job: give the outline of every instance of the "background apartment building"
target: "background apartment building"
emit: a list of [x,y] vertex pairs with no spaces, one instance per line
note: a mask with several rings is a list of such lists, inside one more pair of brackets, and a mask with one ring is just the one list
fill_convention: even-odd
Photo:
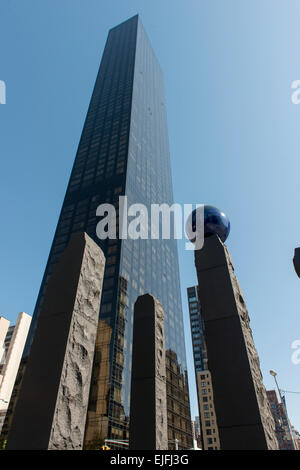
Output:
[[18,317],[16,325],[10,326],[10,322],[3,317],[0,317],[0,430],[1,432],[8,407],[22,355],[29,328],[31,321],[31,316],[23,312],[21,312]]
[[201,307],[199,303],[197,285],[187,289],[191,329],[192,343],[195,369],[197,390],[199,411],[199,420],[201,431],[202,450],[220,450],[220,443],[215,411],[211,375],[208,369],[208,363],[204,332],[204,325],[201,313]]

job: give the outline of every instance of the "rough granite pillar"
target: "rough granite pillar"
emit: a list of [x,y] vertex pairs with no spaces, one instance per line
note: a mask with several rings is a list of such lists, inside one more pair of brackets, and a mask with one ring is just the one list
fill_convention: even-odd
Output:
[[262,379],[258,355],[253,340],[249,317],[244,298],[235,274],[231,258],[227,248],[216,234],[206,238],[202,250],[195,250],[195,262],[198,278],[199,298],[204,321],[208,360],[208,367],[211,373],[213,386],[215,407],[220,440],[221,450],[265,450],[277,449],[277,443],[274,421],[270,410],[265,388]]
[[7,443],[6,449],[11,450],[81,449],[83,441],[96,336],[102,287],[105,259],[102,251],[86,233],[78,233],[73,235],[67,247],[63,253],[49,280],[29,356]]
[[166,376],[164,321],[164,311],[159,301],[150,294],[139,296],[134,307],[132,365],[130,419],[130,450],[168,450],[167,414]]

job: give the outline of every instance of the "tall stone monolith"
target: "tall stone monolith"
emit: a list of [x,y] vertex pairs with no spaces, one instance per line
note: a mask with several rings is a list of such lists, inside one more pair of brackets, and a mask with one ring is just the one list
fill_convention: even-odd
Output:
[[96,337],[105,261],[104,253],[86,233],[78,233],[73,235],[54,270],[49,280],[31,348],[6,447],[9,450],[81,449],[83,442]]
[[218,236],[214,234],[205,238],[203,249],[195,250],[195,262],[198,280],[199,298],[204,322],[208,361],[208,365],[212,378],[216,415],[219,432],[221,450],[258,450],[277,449],[277,441],[274,430],[274,421],[270,411],[269,405],[262,377],[258,355],[254,343],[247,308],[237,279],[235,275],[232,261],[228,249]]
[[166,375],[164,320],[164,313],[161,303],[149,293],[138,297],[134,307],[133,339],[132,356],[131,399],[130,404],[130,450],[168,450],[167,414]]

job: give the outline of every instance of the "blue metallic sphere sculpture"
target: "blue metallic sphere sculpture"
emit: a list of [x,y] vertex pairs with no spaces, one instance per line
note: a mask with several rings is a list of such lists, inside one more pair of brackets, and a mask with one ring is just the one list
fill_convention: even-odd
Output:
[[[228,236],[230,231],[230,222],[225,213],[213,206],[208,205],[204,205],[204,236],[205,238],[215,234],[218,235],[222,242],[224,243]],[[195,232],[196,226],[196,217],[197,211],[202,211],[198,214],[203,214],[203,209],[198,208],[193,211],[190,215],[187,221],[186,227],[186,231],[189,238],[192,243],[196,240],[192,236],[191,231],[190,233],[191,227],[193,232]]]

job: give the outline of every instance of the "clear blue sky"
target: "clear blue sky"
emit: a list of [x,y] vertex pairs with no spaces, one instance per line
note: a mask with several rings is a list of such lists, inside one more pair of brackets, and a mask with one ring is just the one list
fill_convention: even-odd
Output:
[[[0,154],[1,158],[0,185],[1,222],[0,265],[0,313],[14,323],[20,310],[32,314],[93,87],[109,28],[139,13],[164,72],[175,201],[179,203],[206,203],[218,206],[226,212],[231,222],[231,234],[227,242],[246,301],[266,387],[275,387],[269,369],[277,370],[281,388],[300,392],[300,366],[291,362],[291,343],[300,337],[300,282],[293,269],[292,260],[294,248],[300,245],[299,181],[300,173],[300,106],[291,102],[291,82],[300,78],[300,5],[298,1],[258,0],[65,0],[2,0],[0,11],[0,77],[7,85],[7,104],[0,106]],[[192,252],[185,251],[183,243],[178,243],[188,359],[192,363],[186,293],[186,288],[197,283]],[[300,395],[288,394],[287,401],[291,421],[300,431]],[[191,366],[189,372],[192,401],[192,417],[196,414],[194,374]]]

